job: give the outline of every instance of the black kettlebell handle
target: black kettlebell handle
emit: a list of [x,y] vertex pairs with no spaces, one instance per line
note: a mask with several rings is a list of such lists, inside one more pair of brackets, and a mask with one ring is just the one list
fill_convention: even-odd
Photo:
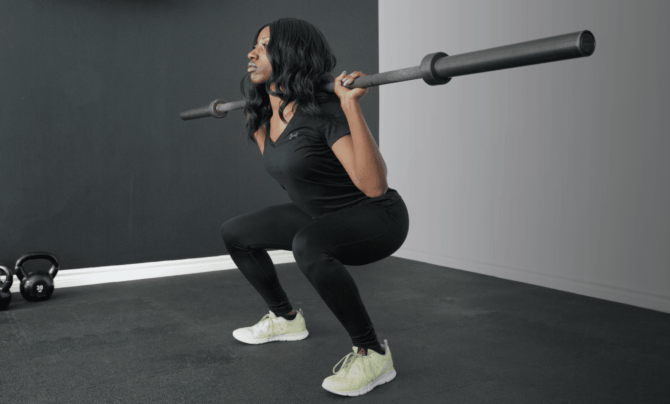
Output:
[[20,258],[16,263],[15,270],[17,276],[19,280],[23,280],[27,275],[23,268],[23,264],[28,261],[32,260],[41,259],[45,259],[49,260],[53,264],[49,270],[49,275],[54,279],[59,269],[59,263],[56,257],[50,253],[44,252],[34,252],[26,254]]
[[0,266],[0,272],[4,272],[6,276],[6,279],[4,283],[0,284],[0,291],[7,293],[9,292],[11,287],[13,283],[13,275],[14,275],[11,269],[4,266]]

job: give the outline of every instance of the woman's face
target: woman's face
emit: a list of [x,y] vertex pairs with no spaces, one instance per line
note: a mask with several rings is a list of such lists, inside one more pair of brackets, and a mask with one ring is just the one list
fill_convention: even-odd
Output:
[[267,58],[266,47],[270,39],[270,30],[268,25],[259,33],[257,43],[248,55],[249,61],[248,71],[250,74],[250,78],[253,83],[256,84],[264,83],[269,79],[271,71],[271,66]]

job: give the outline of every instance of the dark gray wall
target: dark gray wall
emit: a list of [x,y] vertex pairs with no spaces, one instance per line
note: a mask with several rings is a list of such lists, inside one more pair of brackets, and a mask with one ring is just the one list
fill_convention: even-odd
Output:
[[[21,255],[31,251],[48,251],[58,256],[64,269],[213,256],[227,254],[219,235],[220,225],[230,218],[263,207],[290,201],[281,187],[265,172],[258,147],[245,138],[243,113],[235,110],[224,119],[179,120],[180,111],[205,105],[217,97],[231,101],[240,100],[239,81],[246,72],[247,56],[253,35],[261,25],[286,16],[308,20],[324,32],[339,61],[334,73],[359,70],[367,74],[378,73],[378,1],[341,0],[336,2],[286,1],[39,1],[17,0],[0,2],[0,216],[0,264],[12,266]],[[378,142],[379,90],[373,89],[360,101],[369,127]]]

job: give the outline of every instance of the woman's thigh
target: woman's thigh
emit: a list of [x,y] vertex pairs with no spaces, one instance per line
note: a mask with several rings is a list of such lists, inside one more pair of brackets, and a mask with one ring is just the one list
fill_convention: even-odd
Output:
[[314,219],[301,210],[293,203],[271,206],[234,217],[224,223],[221,227],[221,232],[223,239],[245,249],[255,249],[274,248],[286,250],[291,250],[293,239],[298,231]]
[[323,216],[306,225],[298,231],[295,237],[293,247],[294,255],[297,249],[316,251],[324,251],[331,255],[345,265],[355,266],[368,264],[388,257],[400,248],[407,237],[409,226],[409,219],[404,202],[400,201],[389,208],[371,205],[357,206],[340,210]]

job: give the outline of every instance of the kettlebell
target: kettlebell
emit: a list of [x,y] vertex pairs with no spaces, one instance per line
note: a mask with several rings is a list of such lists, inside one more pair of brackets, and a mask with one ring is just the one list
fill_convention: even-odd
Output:
[[13,277],[14,275],[11,269],[0,265],[0,275],[5,274],[6,278],[4,282],[0,284],[0,311],[7,309],[11,301],[12,297],[10,289],[13,283]]
[[[49,253],[43,252],[33,252],[22,256],[17,262],[15,268],[15,272],[18,278],[21,282],[20,287],[20,292],[24,299],[31,302],[44,301],[48,300],[51,296],[54,290],[54,279],[59,269],[59,264],[56,257]],[[28,261],[38,259],[46,259],[50,261],[52,265],[47,274],[41,273],[33,273],[27,274],[23,268],[23,264]]]

